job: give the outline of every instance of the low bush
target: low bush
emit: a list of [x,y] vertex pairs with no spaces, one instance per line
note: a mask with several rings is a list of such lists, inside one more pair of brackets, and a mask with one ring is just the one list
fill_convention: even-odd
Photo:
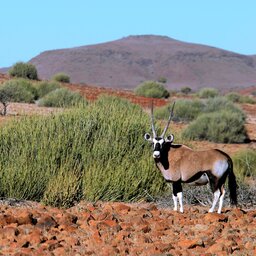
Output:
[[181,93],[185,94],[186,95],[191,93],[192,91],[193,90],[189,87],[182,87],[181,89]]
[[241,103],[256,104],[256,100],[249,96],[243,95],[241,95],[235,92],[230,92],[232,93],[228,93],[225,97],[229,100],[236,103]]
[[161,83],[153,81],[146,81],[139,85],[135,90],[135,94],[140,96],[156,98],[167,98],[169,97],[169,93]]
[[74,92],[65,88],[61,88],[50,92],[50,93],[47,94],[37,102],[39,106],[52,107],[69,107],[77,105],[81,103],[85,103],[86,101],[78,92]]
[[45,96],[47,94],[55,90],[60,88],[61,87],[59,83],[54,81],[49,82],[45,81],[41,81],[43,82],[40,82],[37,86],[38,97],[41,98]]
[[214,97],[216,98],[211,98],[205,101],[205,105],[202,111],[204,113],[208,113],[224,111],[228,111],[233,113],[237,113],[244,121],[246,117],[246,116],[240,107],[234,104],[228,100],[224,97]]
[[[204,108],[204,104],[202,101],[198,100],[189,100],[183,99],[185,100],[177,100],[175,103],[174,114],[173,121],[183,121],[187,122],[193,120],[202,113],[202,112]],[[163,106],[165,107],[156,108],[155,113],[155,117],[158,119],[168,119],[168,118],[170,114],[170,106]]]
[[[176,104],[175,104],[173,121],[179,121],[188,122],[193,120],[200,115],[205,113],[218,112],[224,110],[237,113],[245,119],[245,115],[241,109],[230,101],[223,97],[215,97],[217,98],[212,98],[205,100],[194,99],[192,100],[188,99],[184,99],[176,100]],[[155,117],[158,119],[167,119],[169,116],[169,110],[170,106],[163,106],[165,107],[156,108],[155,113]]]
[[0,89],[1,90],[1,94],[3,94],[7,95],[8,99],[6,99],[10,102],[19,102],[32,103],[37,97],[37,91],[36,89],[30,81],[23,79],[11,79],[13,80],[6,81]]
[[225,110],[221,110],[221,111],[203,114],[193,121],[183,132],[183,136],[188,139],[197,140],[208,140],[213,142],[226,143],[240,143],[244,142],[247,138],[246,131],[244,126],[245,122],[244,116],[242,116],[237,113]]
[[253,98],[249,96],[244,95],[244,96],[241,97],[240,103],[255,104],[256,104],[256,100]]
[[9,71],[9,75],[13,77],[26,78],[24,79],[38,80],[38,76],[36,67],[33,64],[21,62],[17,62],[19,63],[14,64],[10,70]]
[[236,92],[232,92],[225,95],[225,97],[229,100],[236,103],[240,102],[240,100],[241,96],[237,93]]
[[202,98],[211,98],[219,96],[219,93],[217,89],[213,88],[202,88],[198,93],[199,97]]
[[70,78],[67,74],[60,72],[62,73],[59,73],[55,74],[52,78],[52,80],[59,82],[68,83],[70,83]]
[[233,159],[234,165],[234,170],[235,168],[237,178],[241,181],[244,182],[246,178],[251,177],[249,178],[256,179],[256,150],[250,149],[246,149],[234,155]]
[[160,77],[156,80],[160,83],[167,83],[167,78],[165,77]]
[[42,201],[49,205],[68,207],[81,199],[93,201],[98,200],[111,200],[134,201],[151,196],[160,195],[168,189],[160,173],[153,168],[154,164],[152,159],[150,147],[144,140],[143,135],[150,125],[149,116],[144,113],[140,107],[132,104],[127,101],[112,97],[105,96],[95,102],[83,107],[69,109],[61,113],[45,116],[26,117],[9,122],[6,126],[0,126],[0,196],[5,197]]

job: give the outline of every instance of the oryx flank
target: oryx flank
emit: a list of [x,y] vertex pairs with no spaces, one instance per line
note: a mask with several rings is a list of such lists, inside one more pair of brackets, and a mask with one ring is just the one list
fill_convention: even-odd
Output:
[[153,157],[158,168],[167,182],[171,182],[173,187],[173,192],[174,210],[177,211],[178,201],[179,199],[180,212],[183,212],[182,193],[182,187],[181,183],[186,183],[197,186],[202,185],[206,185],[209,181],[213,194],[214,194],[212,206],[209,210],[209,212],[213,212],[216,205],[219,199],[218,213],[221,213],[225,191],[224,186],[225,181],[228,175],[228,184],[230,192],[230,204],[237,205],[237,196],[236,191],[237,185],[235,176],[233,172],[233,166],[231,158],[225,153],[217,149],[213,149],[198,151],[193,150],[185,145],[181,145],[173,144],[174,136],[172,135],[165,137],[166,132],[168,128],[173,115],[174,103],[167,124],[161,136],[157,136],[154,123],[153,110],[153,104],[152,102],[151,112],[152,128],[153,138],[147,133],[143,136],[146,140],[151,142],[153,146]]

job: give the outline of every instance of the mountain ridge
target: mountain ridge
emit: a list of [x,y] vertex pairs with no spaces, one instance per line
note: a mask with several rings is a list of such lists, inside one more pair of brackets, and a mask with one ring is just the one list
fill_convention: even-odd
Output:
[[183,42],[166,36],[144,35],[139,35],[135,36],[130,36],[108,42],[91,45],[80,46],[71,48],[51,50],[43,52],[28,61],[36,66],[41,79],[50,79],[55,73],[62,72],[66,73],[71,77],[71,81],[75,83],[84,83],[107,87],[118,88],[133,89],[140,83],[146,80],[158,80],[161,76],[167,79],[166,87],[169,89],[178,89],[185,86],[189,86],[193,89],[199,89],[203,87],[214,87],[221,89],[229,90],[233,88],[242,88],[254,85],[256,84],[256,55],[246,55],[240,54],[210,46],[192,43]]

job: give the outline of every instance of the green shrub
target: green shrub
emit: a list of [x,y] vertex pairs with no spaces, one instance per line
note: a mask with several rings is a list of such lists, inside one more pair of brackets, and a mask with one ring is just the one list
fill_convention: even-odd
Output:
[[57,89],[47,94],[42,98],[39,100],[38,104],[39,106],[54,107],[68,107],[77,105],[80,103],[85,103],[86,101],[78,92],[74,92],[65,88],[59,88],[61,89]]
[[36,89],[30,81],[23,79],[11,79],[13,80],[6,81],[0,89],[1,90],[1,94],[3,94],[7,95],[8,99],[8,101],[13,102],[21,102],[32,103],[37,97],[37,91]]
[[42,202],[46,204],[47,205],[53,205],[57,207],[70,207],[74,205],[75,203],[79,202],[82,197],[83,193],[82,188],[81,174],[79,171],[73,170],[60,169],[58,173],[50,179],[46,187],[42,200]]
[[17,62],[19,63],[14,64],[10,70],[9,71],[9,75],[13,77],[26,78],[24,79],[38,80],[38,76],[36,67],[33,64],[21,62]]
[[183,136],[188,139],[199,140],[208,140],[213,142],[226,143],[239,143],[244,142],[247,138],[246,131],[244,126],[245,122],[244,116],[237,113],[225,110],[221,110],[221,111],[204,114],[201,115],[188,126],[183,132]]
[[187,95],[188,94],[192,92],[192,89],[189,87],[182,87],[181,90],[182,93]]
[[234,168],[236,172],[236,175],[239,180],[243,182],[245,181],[245,178],[249,177],[255,179],[256,179],[256,150],[250,149],[246,149],[234,155],[233,160],[234,164]]
[[216,98],[211,98],[205,101],[205,105],[203,111],[205,113],[217,112],[224,111],[229,111],[235,113],[236,113],[245,120],[246,116],[242,110],[241,109],[241,108],[231,102],[224,97],[214,97]]
[[43,82],[40,82],[37,86],[38,97],[41,98],[45,96],[47,94],[55,90],[60,88],[61,87],[59,83],[54,81],[49,82],[45,81],[41,81]]
[[241,96],[237,93],[236,92],[232,92],[225,95],[225,97],[229,100],[236,103],[240,102],[240,100]]
[[169,97],[169,93],[162,84],[154,81],[146,81],[138,86],[135,90],[135,94],[140,96],[156,98],[165,98]]
[[[181,100],[177,100],[175,103],[174,114],[173,121],[190,121],[196,118],[196,117],[202,113],[204,106],[203,102],[199,100],[191,100],[183,99]],[[168,119],[168,118],[170,114],[170,106],[163,106],[165,107],[156,108],[155,111],[155,117],[158,119]]]
[[[159,195],[166,191],[167,187],[161,175],[154,167],[150,147],[144,140],[143,135],[150,125],[149,116],[144,113],[140,107],[132,104],[127,101],[111,97],[103,97],[89,105],[77,108],[73,108],[60,113],[49,116],[42,116],[26,117],[8,122],[8,124],[0,127],[0,196],[41,201],[51,205],[68,207],[81,199],[93,201],[98,200],[112,200],[133,201],[151,196]],[[108,111],[106,116],[106,108]]]
[[226,95],[226,98],[231,101],[237,103],[241,103],[256,104],[256,100],[251,97],[245,95],[241,95],[235,92],[231,92]]
[[67,74],[60,72],[62,73],[59,73],[55,74],[52,78],[52,80],[59,82],[68,83],[70,83],[70,78]]
[[219,93],[217,89],[213,88],[202,88],[198,93],[199,97],[202,98],[211,98],[219,96]]
[[256,104],[256,100],[253,98],[249,96],[244,95],[244,96],[241,97],[240,103],[255,104]]
[[160,83],[166,83],[167,82],[167,78],[163,77],[160,77],[156,80]]
[[[214,98],[210,98],[206,100],[192,99],[181,99],[176,100],[176,104],[175,104],[173,121],[183,121],[188,122],[193,120],[202,114],[207,113],[218,112],[224,110],[237,113],[245,119],[245,115],[243,111],[237,106],[225,98],[223,97],[216,97]],[[158,119],[168,119],[170,111],[169,110],[170,106],[163,106],[155,109],[155,117]]]

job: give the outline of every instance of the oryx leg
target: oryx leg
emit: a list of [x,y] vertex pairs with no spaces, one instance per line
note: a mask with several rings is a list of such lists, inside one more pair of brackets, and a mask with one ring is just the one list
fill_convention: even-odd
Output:
[[178,182],[173,182],[173,197],[174,207],[174,211],[177,211],[178,207],[178,201],[179,199],[180,211],[181,212],[183,213],[184,210],[183,209],[183,203],[182,199],[183,201],[181,181],[176,181]]
[[210,213],[213,212],[216,205],[219,199],[221,194],[219,189],[218,189],[214,192],[214,196],[212,206],[209,210]]
[[221,195],[219,199],[219,207],[217,212],[220,213],[221,213],[222,208],[223,204],[224,197],[225,193],[224,184],[221,189]]
[[210,185],[214,195],[212,206],[209,211],[209,212],[213,212],[216,205],[219,199],[219,202],[218,213],[221,213],[222,208],[225,194],[225,191],[224,186],[227,175],[227,172],[224,170],[221,177],[216,177],[215,175],[211,174],[208,175],[210,180]]

